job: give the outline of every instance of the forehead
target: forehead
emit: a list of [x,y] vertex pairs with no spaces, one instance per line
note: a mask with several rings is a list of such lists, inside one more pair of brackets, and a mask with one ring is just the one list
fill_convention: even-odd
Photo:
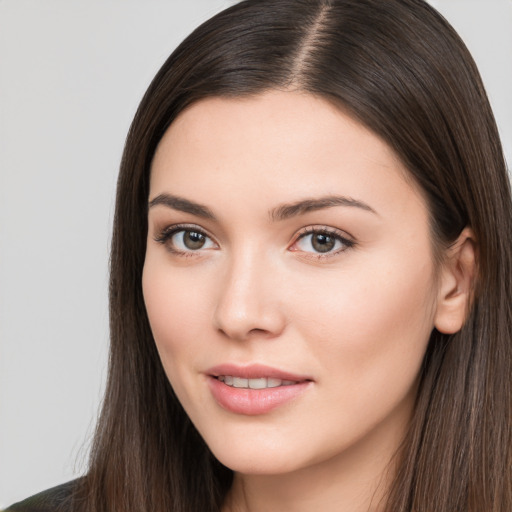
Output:
[[326,100],[305,93],[272,91],[255,96],[235,99],[211,98],[199,101],[180,114],[164,135],[156,151],[152,166],[150,195],[166,192],[182,195],[193,194],[195,200],[207,203],[215,194],[232,201],[240,196],[245,198],[244,207],[263,205],[263,198],[269,202],[295,201],[299,198],[336,193],[374,201],[376,211],[391,201],[404,208],[411,200],[424,204],[420,193],[403,177],[409,174],[388,145],[364,126]]
[[270,91],[254,96],[235,98],[207,98],[193,104],[179,115],[170,126],[157,149],[156,159],[164,151],[172,150],[173,156],[178,157],[192,147],[221,153],[223,149],[229,149],[231,156],[235,156],[234,151],[238,146],[247,156],[248,149],[257,153],[261,160],[264,152],[275,163],[277,157],[285,154],[287,149],[301,147],[301,157],[308,156],[320,161],[321,157],[317,150],[321,144],[324,152],[330,148],[337,151],[344,150],[346,159],[359,154],[359,158],[370,158],[385,165],[400,166],[399,162],[390,148],[368,129],[328,101],[307,93],[287,91]]

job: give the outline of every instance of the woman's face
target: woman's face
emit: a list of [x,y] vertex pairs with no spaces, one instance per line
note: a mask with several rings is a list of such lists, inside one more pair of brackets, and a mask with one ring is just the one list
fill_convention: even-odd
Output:
[[142,289],[152,330],[165,372],[182,405],[216,457],[233,470],[249,474],[271,474],[288,472],[325,463],[370,460],[391,454],[400,441],[413,406],[419,370],[434,323],[437,297],[426,204],[391,149],[370,131],[322,99],[296,92],[268,92],[248,99],[205,99],[183,112],[169,128],[158,146],[152,166],[149,202],[149,231]]

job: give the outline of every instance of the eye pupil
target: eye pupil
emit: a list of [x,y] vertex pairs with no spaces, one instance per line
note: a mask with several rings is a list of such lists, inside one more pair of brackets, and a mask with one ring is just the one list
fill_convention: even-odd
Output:
[[195,250],[202,248],[204,246],[206,239],[204,235],[200,233],[192,231],[186,231],[183,236],[183,243],[188,249]]
[[315,250],[323,253],[331,251],[334,248],[336,240],[332,237],[321,233],[317,233],[312,238],[312,245]]

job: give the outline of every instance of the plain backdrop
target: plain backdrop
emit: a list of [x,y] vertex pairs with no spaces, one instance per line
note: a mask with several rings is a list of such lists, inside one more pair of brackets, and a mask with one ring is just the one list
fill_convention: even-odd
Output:
[[[116,176],[125,136],[138,103],[149,82],[170,52],[196,25],[235,1],[223,0],[0,0],[0,508],[41,490],[73,478],[83,470],[105,379],[108,338],[107,289],[109,244]],[[509,163],[512,157],[512,0],[431,0],[434,5],[448,18],[466,41],[478,63],[494,107]]]

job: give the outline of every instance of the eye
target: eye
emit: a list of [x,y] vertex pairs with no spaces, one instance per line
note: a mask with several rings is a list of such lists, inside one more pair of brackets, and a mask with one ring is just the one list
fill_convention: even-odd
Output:
[[291,248],[291,250],[312,253],[319,257],[336,254],[354,246],[355,242],[346,238],[336,231],[334,230],[309,228],[306,232],[302,233]]
[[184,251],[190,250],[191,251],[195,251],[201,249],[211,248],[212,242],[207,236],[200,232],[189,230],[181,230],[173,234],[170,238],[171,242],[177,250]]
[[180,254],[184,254],[215,248],[217,247],[216,243],[200,229],[192,227],[173,226],[164,230],[160,235],[155,238],[156,241],[165,245],[172,252]]

